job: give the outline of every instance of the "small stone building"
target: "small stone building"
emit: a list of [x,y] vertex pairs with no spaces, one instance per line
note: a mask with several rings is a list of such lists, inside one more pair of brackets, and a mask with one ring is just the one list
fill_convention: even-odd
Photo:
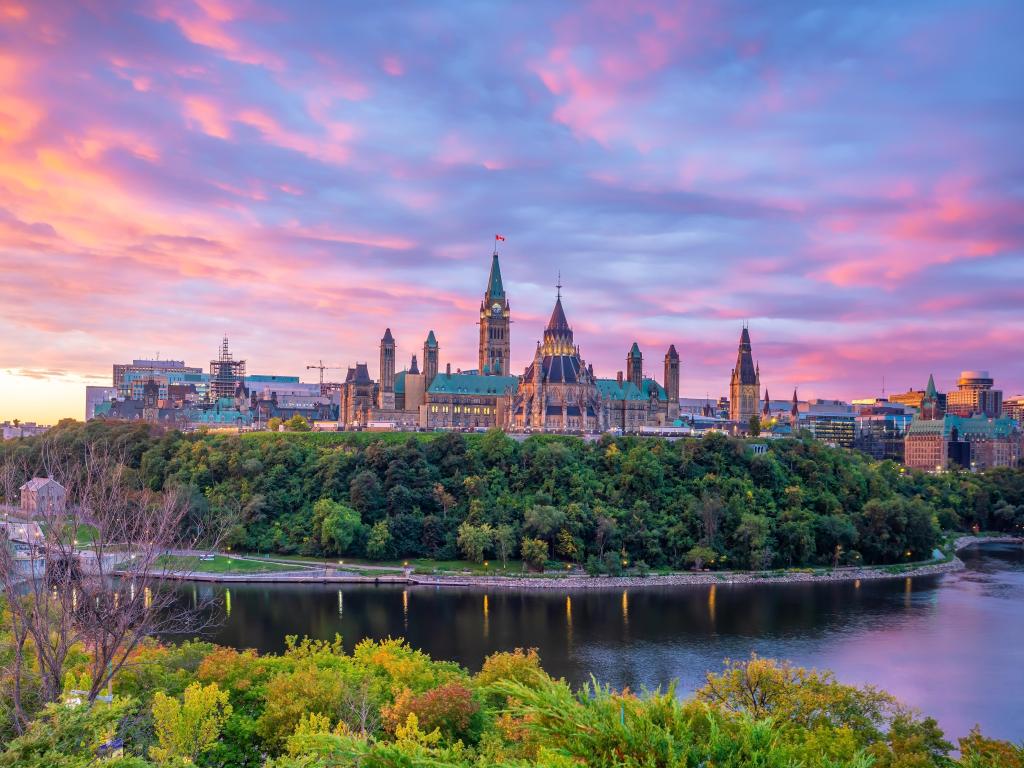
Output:
[[66,501],[66,490],[61,484],[51,478],[37,477],[27,482],[20,487],[20,509],[27,515],[39,515],[63,511]]

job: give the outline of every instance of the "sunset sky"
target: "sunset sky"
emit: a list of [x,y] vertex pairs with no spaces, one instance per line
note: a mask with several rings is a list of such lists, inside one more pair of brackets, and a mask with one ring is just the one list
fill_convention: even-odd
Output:
[[496,232],[503,234],[502,267],[514,319],[512,349],[515,370],[526,365],[551,308],[560,269],[566,311],[584,355],[601,376],[614,376],[634,339],[658,377],[668,343],[680,350],[684,396],[725,395],[742,321],[749,321],[755,355],[772,398],[870,396],[924,385],[930,371],[944,391],[965,368],[988,368],[1007,396],[1024,391],[1024,2],[636,2],[576,2],[282,3],[172,0],[74,3],[0,1],[0,420],[83,418],[85,383],[109,384],[112,362],[156,355],[206,367],[225,331],[252,373],[302,374],[316,360],[345,365],[368,359],[375,375],[378,338],[391,326],[403,366],[433,327],[452,369],[476,367],[477,313]]

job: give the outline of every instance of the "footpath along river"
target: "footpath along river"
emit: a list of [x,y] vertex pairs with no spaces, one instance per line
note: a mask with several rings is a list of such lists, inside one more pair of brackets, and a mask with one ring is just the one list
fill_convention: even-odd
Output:
[[946,574],[876,581],[768,584],[728,584],[575,591],[416,587],[363,584],[179,584],[183,601],[219,596],[218,620],[205,638],[229,646],[280,652],[287,633],[328,639],[340,632],[348,649],[363,637],[401,637],[438,659],[452,659],[476,671],[487,654],[517,647],[538,647],[545,669],[578,685],[593,675],[615,687],[650,688],[677,680],[681,694],[699,687],[706,672],[720,669],[723,658],[745,659],[752,653],[831,670],[844,682],[876,684],[938,719],[949,736],[962,736],[977,722],[991,736],[1024,741],[1024,548],[1019,544],[985,544],[960,551],[967,568]]

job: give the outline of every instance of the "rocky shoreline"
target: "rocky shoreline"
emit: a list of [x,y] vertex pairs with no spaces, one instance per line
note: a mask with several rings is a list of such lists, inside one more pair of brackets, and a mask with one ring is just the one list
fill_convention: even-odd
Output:
[[[607,576],[592,577],[583,575],[547,576],[526,576],[419,575],[412,573],[403,576],[383,575],[376,577],[343,572],[312,569],[301,571],[258,574],[168,573],[166,577],[180,580],[225,583],[338,583],[399,584],[426,587],[465,587],[477,589],[538,590],[587,590],[664,587],[723,584],[764,584],[861,581],[928,576],[951,572],[964,568],[963,562],[955,555],[948,560],[931,561],[903,566],[859,567],[792,571],[742,572],[721,571],[683,572],[661,575],[611,577]],[[953,542],[954,553],[973,545],[991,543],[1024,543],[1024,538],[1009,536],[976,537],[964,535]]]

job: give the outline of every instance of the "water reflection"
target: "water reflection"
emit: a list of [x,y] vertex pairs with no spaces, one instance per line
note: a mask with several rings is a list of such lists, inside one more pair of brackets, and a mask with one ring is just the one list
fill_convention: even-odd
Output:
[[[228,611],[209,638],[225,645],[281,651],[286,633],[329,639],[340,632],[348,649],[364,637],[402,637],[437,658],[454,659],[475,671],[489,653],[521,647],[538,647],[545,669],[578,685],[594,675],[616,687],[651,688],[679,679],[682,693],[701,685],[706,672],[720,669],[723,658],[742,659],[754,652],[835,671],[842,681],[880,685],[938,718],[952,734],[962,735],[978,720],[989,734],[1018,740],[1024,736],[1024,644],[1024,548],[992,547],[964,552],[970,570],[956,574],[902,580],[815,584],[740,585],[723,583],[697,587],[575,592],[497,592],[483,595],[477,590],[360,585],[231,585],[230,592],[211,585],[199,586],[201,597],[216,589]],[[195,601],[196,585],[182,585],[183,600]]]

